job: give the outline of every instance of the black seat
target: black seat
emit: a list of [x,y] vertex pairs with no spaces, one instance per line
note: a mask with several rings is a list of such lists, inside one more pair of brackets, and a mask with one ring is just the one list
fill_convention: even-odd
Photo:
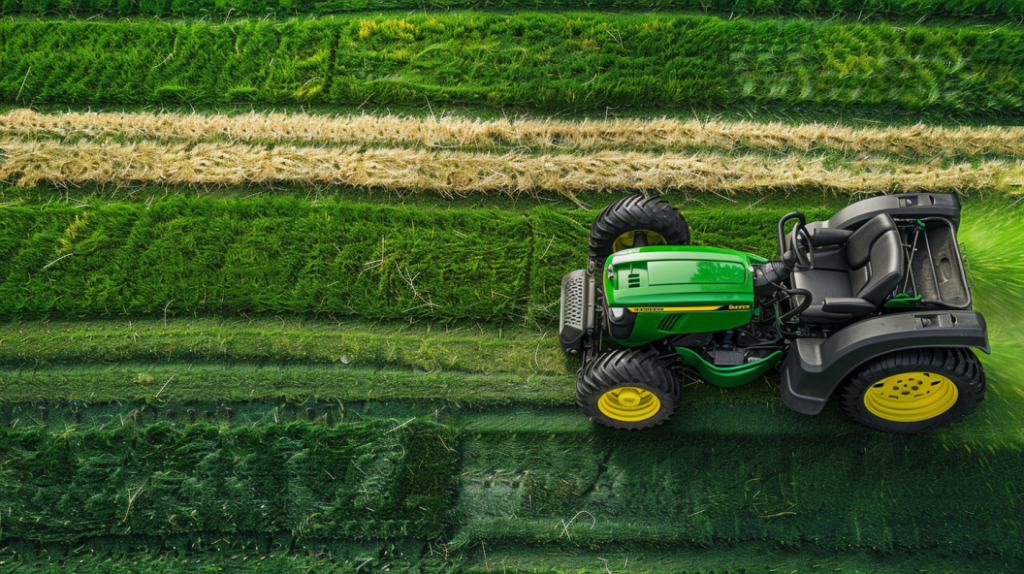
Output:
[[[842,244],[814,252],[814,261],[811,268],[796,268],[791,275],[793,287],[807,290],[812,294],[810,307],[801,314],[803,320],[813,323],[839,322],[877,310],[905,276],[901,237],[893,220],[888,214],[881,214],[874,217],[853,233]],[[802,303],[802,297],[797,296],[798,304]]]

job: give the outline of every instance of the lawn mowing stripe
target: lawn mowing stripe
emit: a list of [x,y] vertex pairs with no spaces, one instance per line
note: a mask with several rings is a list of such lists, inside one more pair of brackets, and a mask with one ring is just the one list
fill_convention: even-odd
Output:
[[404,117],[390,114],[332,115],[297,113],[251,113],[235,115],[215,114],[78,112],[44,114],[28,109],[17,109],[0,116],[0,135],[62,138],[116,136],[200,142],[222,138],[233,142],[401,144],[429,147],[447,146],[496,148],[509,147],[586,150],[700,147],[726,149],[764,149],[790,152],[828,149],[861,152],[884,152],[903,155],[956,156],[999,154],[1018,157],[1024,155],[1024,127],[940,127],[921,124],[903,127],[853,127],[812,123],[794,125],[778,122],[729,121],[664,118],[568,121],[564,120],[523,118],[484,120],[448,115],[438,117]]
[[956,112],[959,116],[1024,113],[1024,31],[1008,27],[938,27],[875,25],[814,21],[758,21],[692,16],[521,13],[512,15],[468,12],[459,14],[338,16],[331,19],[174,24],[162,22],[50,22],[6,20],[0,22],[0,100],[12,103],[90,105],[137,104],[245,104],[426,105],[522,106],[538,110],[689,109],[694,105],[722,108],[742,103],[824,106],[868,105],[875,108]]
[[[428,400],[477,405],[517,403],[570,405],[574,399],[575,376],[571,374],[558,376],[509,373],[481,374],[462,371],[415,371],[388,369],[353,368],[337,365],[290,365],[228,364],[212,363],[161,363],[155,364],[123,363],[105,366],[77,366],[42,368],[0,368],[0,392],[5,403],[25,403],[44,399],[102,403],[123,400],[148,400],[156,404],[177,400],[191,401],[214,397],[224,401],[254,401],[280,398],[357,401]],[[545,349],[549,354],[561,353],[560,347]]]
[[199,423],[180,429],[164,423],[141,428],[131,426],[52,433],[43,428],[0,429],[0,456],[4,470],[0,486],[4,502],[4,537],[29,541],[75,543],[86,537],[135,534],[172,536],[207,531],[227,535],[235,533],[282,533],[321,538],[375,539],[408,537],[430,539],[443,536],[450,527],[457,459],[448,444],[458,445],[450,428],[426,420],[399,421],[390,420],[329,427],[305,422],[259,428],[221,427]]
[[0,314],[39,313],[51,314],[77,309],[91,315],[189,312],[198,311],[310,313],[326,317],[347,315],[410,320],[420,317],[482,319],[523,316],[527,294],[531,231],[527,218],[494,210],[432,210],[335,203],[312,204],[296,199],[274,198],[225,201],[179,199],[151,204],[118,204],[107,207],[56,210],[8,209],[0,210],[0,226],[14,229],[17,255],[0,263],[1,299],[8,305]]
[[[801,417],[810,431],[805,435],[697,432],[683,436],[673,435],[669,427],[643,433],[616,432],[592,427],[575,434],[525,434],[513,431],[467,437],[462,443],[464,480],[459,497],[460,512],[469,518],[459,534],[464,545],[514,543],[553,548],[568,543],[592,548],[612,544],[716,546],[744,540],[836,551],[938,549],[955,554],[993,553],[1014,561],[1022,558],[1019,542],[1022,511],[1019,479],[1022,461],[1019,443],[980,449],[974,444],[960,444],[954,435],[891,436],[852,426],[838,432],[829,425],[814,431],[818,417]],[[766,425],[780,413],[761,413]]]
[[772,0],[768,2],[752,3],[736,0],[580,0],[257,0],[191,0],[187,2],[163,0],[5,0],[0,5],[0,15],[34,14],[45,15],[51,14],[102,17],[151,16],[203,17],[216,16],[270,16],[311,14],[318,15],[350,12],[394,10],[398,11],[483,9],[520,11],[526,9],[557,10],[581,10],[643,12],[658,10],[693,9],[740,14],[751,14],[853,15],[866,19],[873,17],[910,17],[919,22],[928,17],[978,18],[986,20],[1017,22],[1024,13],[1020,0],[996,0],[992,1],[964,0],[949,2],[938,0],[844,0],[840,2],[825,0]]
[[34,368],[66,367],[83,368],[130,362],[159,366],[166,363],[279,364],[369,369],[388,369],[426,372],[445,371],[482,374],[507,374],[547,376],[571,375],[576,369],[568,365],[552,331],[496,328],[492,325],[458,327],[450,331],[397,324],[346,321],[342,322],[293,319],[285,325],[273,319],[257,321],[183,318],[170,318],[166,323],[161,319],[54,322],[11,322],[0,325],[0,366]]
[[[972,574],[1017,574],[1018,568],[1014,561],[997,555],[955,555],[940,549],[901,549],[883,553],[874,549],[848,550],[839,553],[801,544],[799,548],[762,541],[738,542],[724,542],[711,547],[681,544],[660,546],[636,543],[625,545],[611,544],[592,548],[565,541],[558,545],[530,546],[490,538],[482,544],[466,543],[463,574],[493,574],[503,567],[505,572],[524,571],[540,574],[641,572],[645,574],[678,574],[682,573],[727,574],[742,572],[849,572],[880,574],[904,574],[915,571]],[[585,528],[590,525],[585,515],[581,515],[582,524],[573,528]],[[144,573],[156,572],[157,564]]]
[[413,540],[391,541],[361,541],[317,539],[252,534],[212,540],[198,535],[170,537],[130,536],[89,541],[77,546],[16,543],[8,547],[0,546],[0,552],[16,551],[18,556],[0,559],[0,566],[8,565],[21,574],[191,574],[200,569],[238,573],[309,574],[347,574],[383,571],[406,574],[449,574],[457,564],[459,574],[492,574],[500,572],[530,572],[540,574],[605,573],[606,564],[611,572],[639,572],[645,574],[675,574],[691,572],[706,574],[730,574],[740,571],[814,572],[869,572],[873,574],[903,574],[917,570],[928,572],[954,572],[966,574],[1019,574],[1016,564],[998,555],[953,555],[941,549],[896,550],[883,553],[870,549],[838,553],[802,545],[798,551],[760,541],[723,543],[710,548],[678,545],[610,545],[593,548],[580,547],[567,541],[555,546],[531,546],[496,540],[454,548],[446,543]]
[[122,186],[137,183],[225,186],[255,185],[268,186],[278,182],[316,187],[340,186],[413,192],[429,192],[444,197],[469,193],[519,195],[551,193],[570,197],[576,192],[604,192],[639,189],[751,192],[810,189],[849,194],[875,192],[929,190],[952,192],[987,189],[1009,190],[1024,183],[1024,160],[989,160],[974,164],[964,161],[941,166],[934,160],[906,163],[882,157],[852,159],[829,166],[824,156],[795,154],[776,157],[753,154],[734,156],[710,152],[650,154],[641,152],[603,151],[538,156],[517,151],[500,154],[396,148],[328,147],[218,143],[183,144],[146,141],[125,144],[82,141],[66,144],[51,140],[24,141],[20,138],[0,139],[0,177],[28,187],[42,182],[63,186],[89,184]]
[[[139,318],[189,315],[294,314],[325,319],[344,316],[409,321],[425,318],[442,321],[533,324],[540,332],[551,327],[558,316],[557,300],[562,274],[585,265],[585,239],[596,210],[562,211],[540,206],[522,214],[495,209],[433,209],[348,203],[326,199],[313,203],[295,198],[263,196],[245,199],[228,199],[176,197],[156,202],[87,206],[55,203],[47,206],[10,206],[0,210],[0,240],[10,256],[0,260],[0,317],[24,319],[107,317]],[[696,241],[772,256],[776,221],[787,209],[687,211]],[[819,219],[829,216],[824,209],[812,209],[806,216]]]

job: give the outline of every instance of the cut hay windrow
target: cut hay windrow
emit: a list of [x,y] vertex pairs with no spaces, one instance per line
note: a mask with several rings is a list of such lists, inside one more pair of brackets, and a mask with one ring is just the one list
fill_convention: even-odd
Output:
[[1024,155],[1024,128],[990,126],[949,128],[919,124],[905,127],[859,128],[814,123],[794,125],[777,122],[659,119],[624,119],[571,121],[548,119],[510,119],[482,120],[449,116],[416,118],[393,115],[322,115],[302,113],[250,113],[241,115],[161,113],[72,112],[48,115],[27,109],[17,109],[0,116],[0,136],[71,137],[121,136],[201,142],[221,137],[236,142],[289,142],[387,144],[427,146],[499,146],[590,150],[611,148],[698,147],[737,149],[803,150],[830,149],[844,151],[953,156],[985,154]]
[[0,178],[28,186],[43,182],[60,185],[153,183],[175,185],[228,186],[282,183],[434,192],[443,196],[472,193],[519,195],[541,193],[607,192],[634,189],[681,189],[750,192],[771,189],[817,189],[847,193],[922,190],[960,191],[997,188],[1017,181],[1024,170],[1024,161],[992,160],[975,165],[963,161],[943,167],[936,162],[904,163],[881,157],[851,160],[829,167],[824,158],[790,154],[776,157],[757,155],[732,156],[706,152],[657,154],[638,152],[603,151],[587,154],[534,155],[521,152],[498,154],[392,148],[267,146],[225,143],[182,144],[145,141],[125,144],[83,141],[68,145],[52,140],[23,141],[19,138],[0,139]]

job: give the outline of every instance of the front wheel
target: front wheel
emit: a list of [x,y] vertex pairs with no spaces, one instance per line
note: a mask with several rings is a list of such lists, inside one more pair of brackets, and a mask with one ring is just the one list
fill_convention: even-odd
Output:
[[896,433],[920,433],[948,426],[974,412],[984,397],[986,385],[983,366],[971,350],[962,348],[939,348],[900,351],[872,360],[858,370],[844,390],[841,399],[844,410],[855,421],[873,429]]
[[657,197],[646,197],[642,195],[635,195],[619,200],[611,204],[600,213],[592,225],[589,241],[590,255],[599,265],[603,265],[606,258],[614,252],[634,247],[668,245],[688,245],[690,241],[689,229],[683,216],[669,202]]
[[636,430],[654,427],[669,420],[675,412],[680,401],[681,383],[666,363],[651,350],[623,349],[602,354],[585,364],[578,377],[576,389],[577,404],[593,422],[616,429]]

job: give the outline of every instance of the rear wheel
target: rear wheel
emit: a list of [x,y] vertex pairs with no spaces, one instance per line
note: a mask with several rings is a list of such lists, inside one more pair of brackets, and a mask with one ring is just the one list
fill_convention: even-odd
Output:
[[586,363],[579,375],[576,388],[577,404],[592,421],[612,428],[634,430],[654,427],[670,419],[677,409],[682,389],[679,380],[669,367],[655,352],[632,349],[623,349],[605,353]]
[[589,242],[590,254],[600,265],[612,253],[632,247],[664,245],[688,245],[690,240],[689,230],[685,220],[671,204],[660,198],[635,195],[617,201],[603,210],[592,225]]
[[898,433],[920,433],[947,426],[960,421],[976,409],[985,395],[985,379],[982,365],[971,350],[960,348],[940,348],[901,351],[872,360],[857,371],[843,392],[841,400],[845,411],[856,422],[877,430]]

